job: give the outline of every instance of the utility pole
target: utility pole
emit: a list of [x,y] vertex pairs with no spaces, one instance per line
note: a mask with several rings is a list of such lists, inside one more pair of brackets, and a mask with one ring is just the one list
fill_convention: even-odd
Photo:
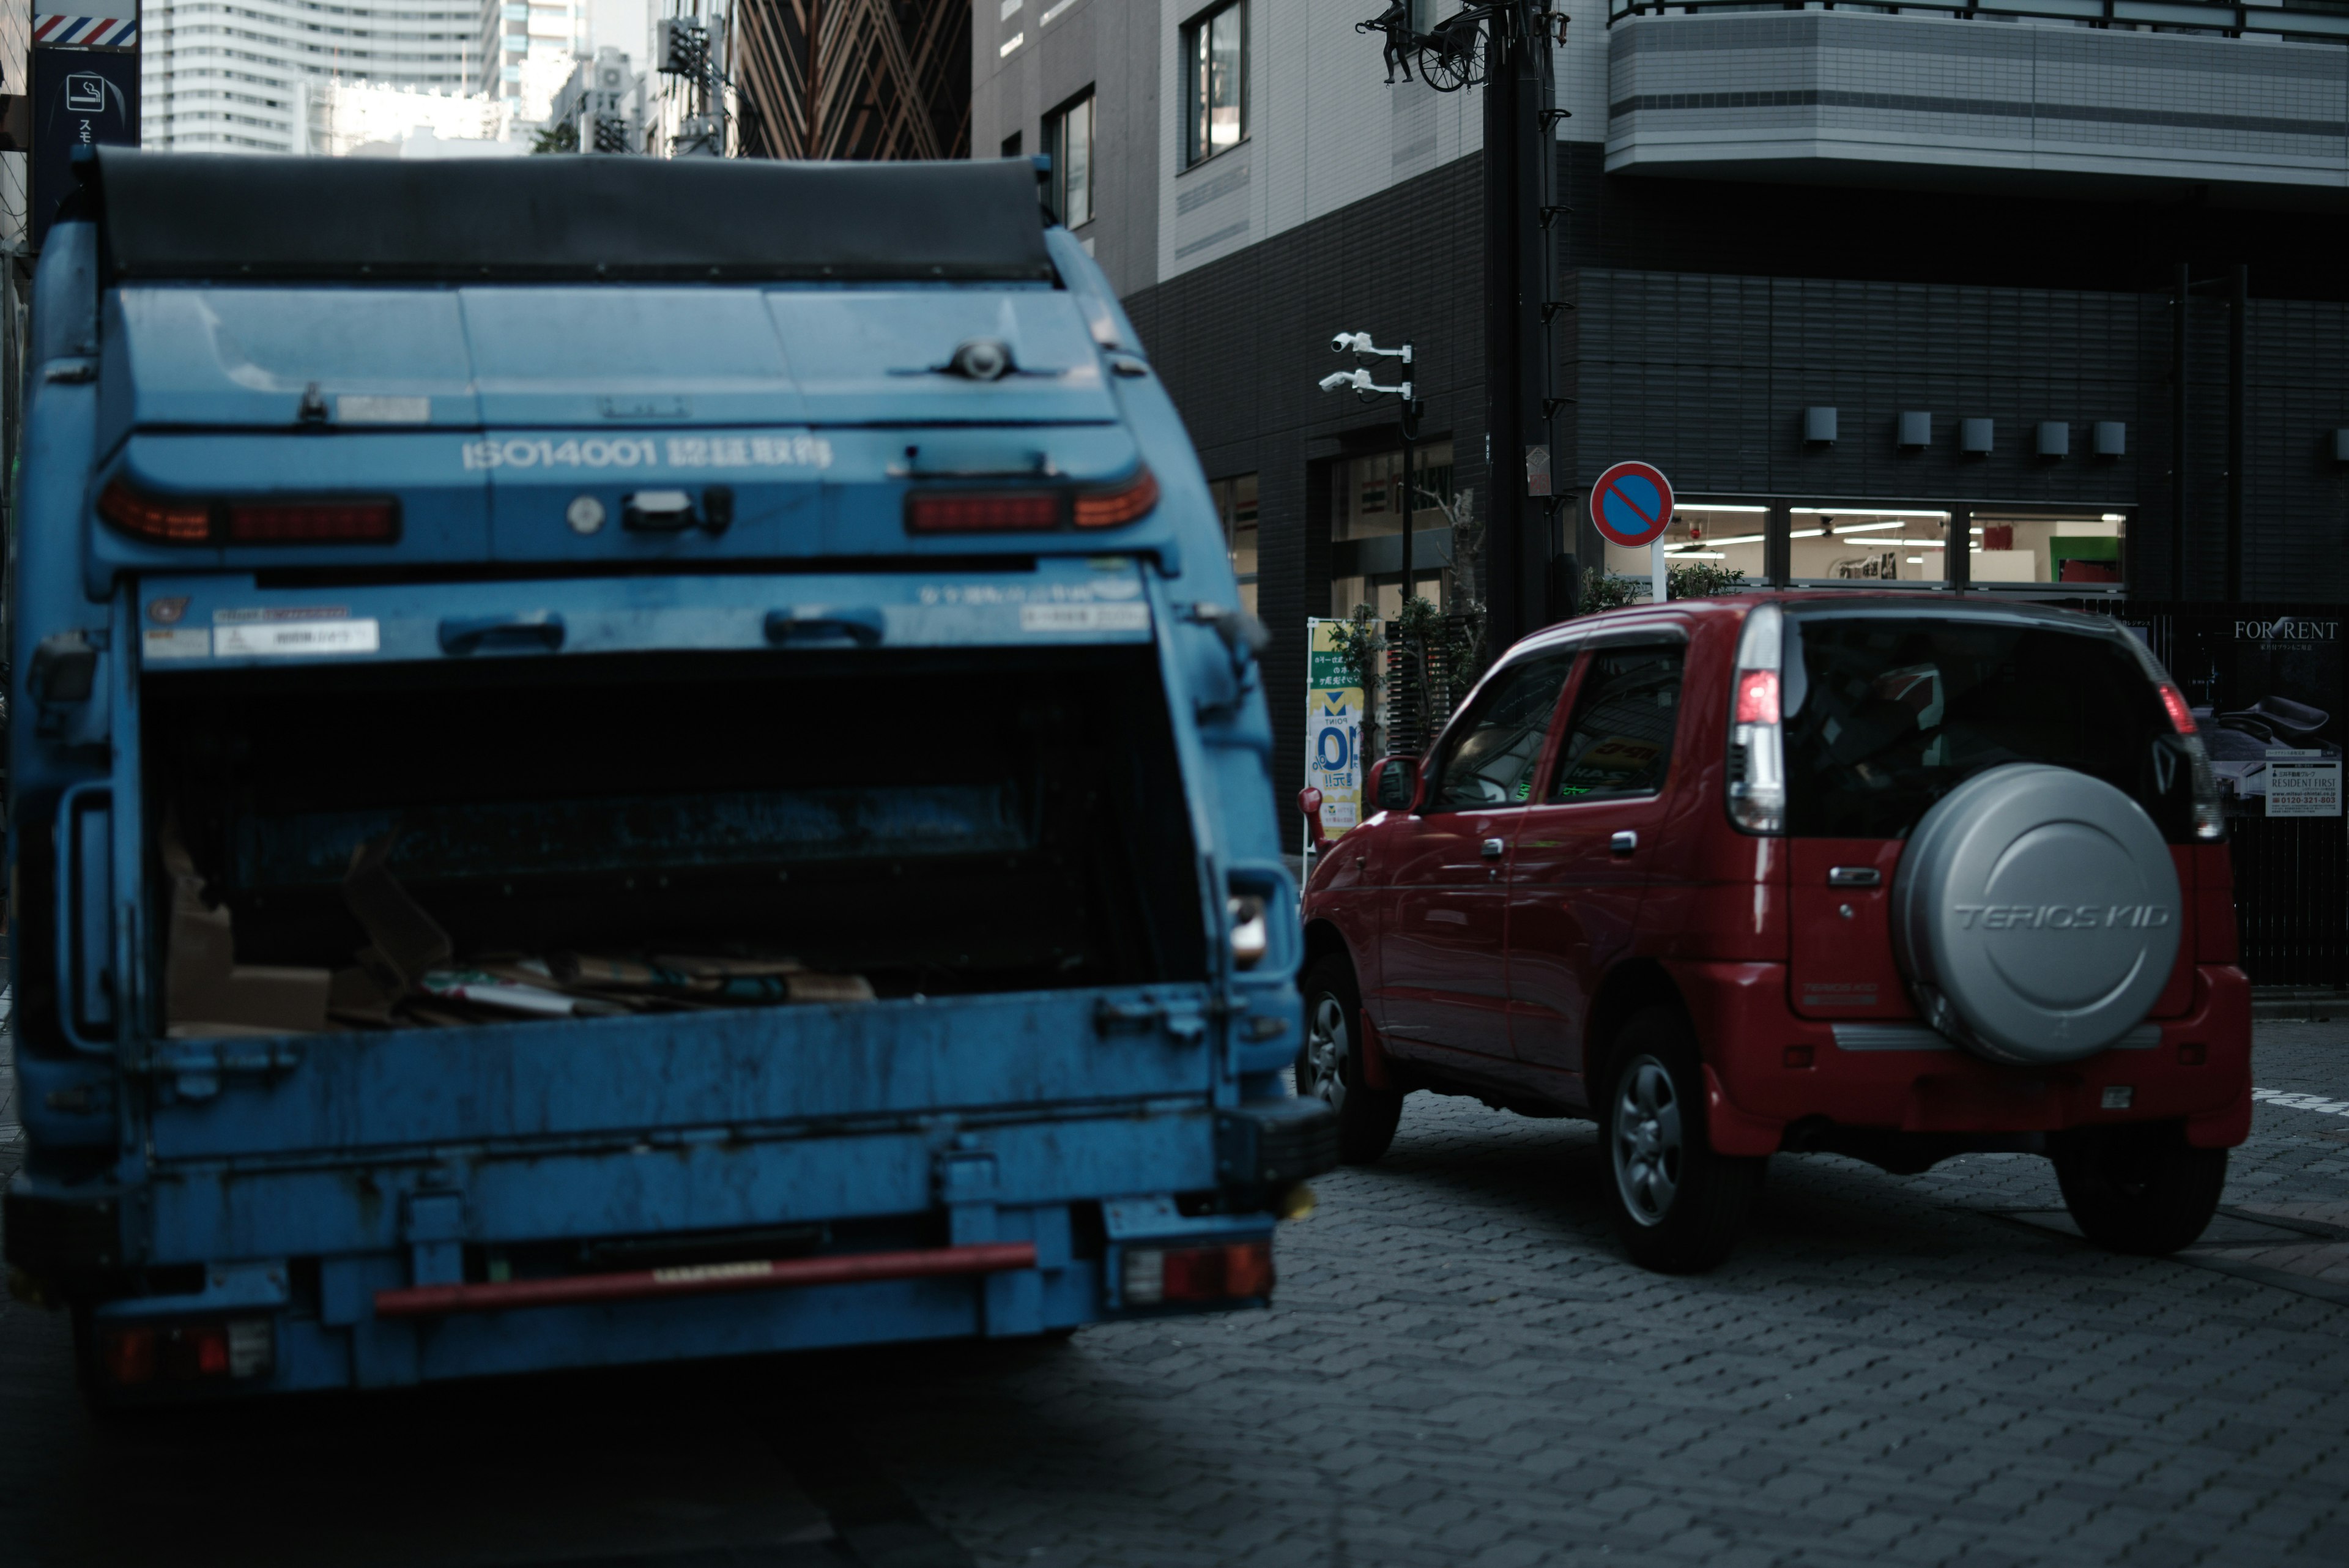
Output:
[[1410,5],[1399,0],[1379,16],[1357,24],[1357,31],[1384,33],[1391,67],[1416,59],[1424,84],[1439,92],[1484,88],[1484,305],[1490,515],[1487,523],[1486,598],[1491,646],[1504,647],[1547,619],[1544,589],[1551,519],[1564,500],[1554,479],[1552,420],[1568,400],[1552,395],[1551,324],[1568,306],[1555,299],[1552,224],[1568,211],[1557,200],[1554,126],[1566,113],[1554,105],[1554,51],[1564,40],[1568,18],[1543,0],[1510,0],[1469,5],[1423,34],[1412,28]]

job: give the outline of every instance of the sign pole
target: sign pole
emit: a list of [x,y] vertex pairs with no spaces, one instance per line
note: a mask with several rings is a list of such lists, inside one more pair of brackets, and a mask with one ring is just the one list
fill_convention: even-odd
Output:
[[1673,512],[1673,493],[1670,482],[1653,464],[1622,461],[1604,470],[1594,483],[1589,501],[1589,519],[1608,543],[1627,551],[1646,547],[1649,553],[1653,603],[1663,603],[1669,591],[1665,543]]

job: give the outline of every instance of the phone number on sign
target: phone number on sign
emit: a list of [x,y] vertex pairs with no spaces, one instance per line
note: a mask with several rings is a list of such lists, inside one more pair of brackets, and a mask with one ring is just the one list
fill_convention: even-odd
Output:
[[566,439],[521,438],[471,441],[462,445],[462,460],[465,470],[553,468],[623,469],[661,465],[686,468],[795,467],[829,468],[833,452],[828,439],[803,434],[771,436]]

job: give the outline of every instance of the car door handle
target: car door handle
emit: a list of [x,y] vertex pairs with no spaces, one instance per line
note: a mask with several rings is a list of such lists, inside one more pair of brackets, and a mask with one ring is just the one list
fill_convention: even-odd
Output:
[[1827,878],[1829,885],[1839,887],[1876,887],[1881,884],[1881,873],[1879,868],[1871,867],[1836,867],[1829,869]]
[[1502,839],[1496,837],[1484,839],[1481,846],[1481,857],[1489,859],[1500,858],[1505,851],[1505,845]]
[[1610,849],[1613,854],[1622,855],[1632,853],[1638,846],[1638,834],[1631,829],[1614,832],[1610,839]]

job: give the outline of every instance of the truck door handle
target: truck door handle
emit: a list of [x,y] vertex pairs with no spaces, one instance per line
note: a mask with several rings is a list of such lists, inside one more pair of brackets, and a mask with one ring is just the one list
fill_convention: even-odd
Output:
[[444,653],[462,656],[482,651],[560,651],[565,641],[565,628],[562,615],[550,611],[530,611],[482,617],[442,618],[439,628],[439,642]]
[[1500,858],[1506,850],[1503,839],[1495,837],[1484,839],[1481,846],[1481,857],[1489,859]]
[[771,644],[791,647],[876,647],[885,639],[885,619],[880,608],[868,607],[802,607],[788,610],[770,610],[765,620],[765,635]]
[[1621,830],[1614,833],[1611,836],[1609,845],[1611,852],[1618,855],[1631,854],[1638,846],[1638,834],[1632,830]]
[[1829,869],[1827,878],[1829,885],[1840,887],[1874,887],[1881,884],[1881,873],[1878,868],[1871,867],[1836,867]]

